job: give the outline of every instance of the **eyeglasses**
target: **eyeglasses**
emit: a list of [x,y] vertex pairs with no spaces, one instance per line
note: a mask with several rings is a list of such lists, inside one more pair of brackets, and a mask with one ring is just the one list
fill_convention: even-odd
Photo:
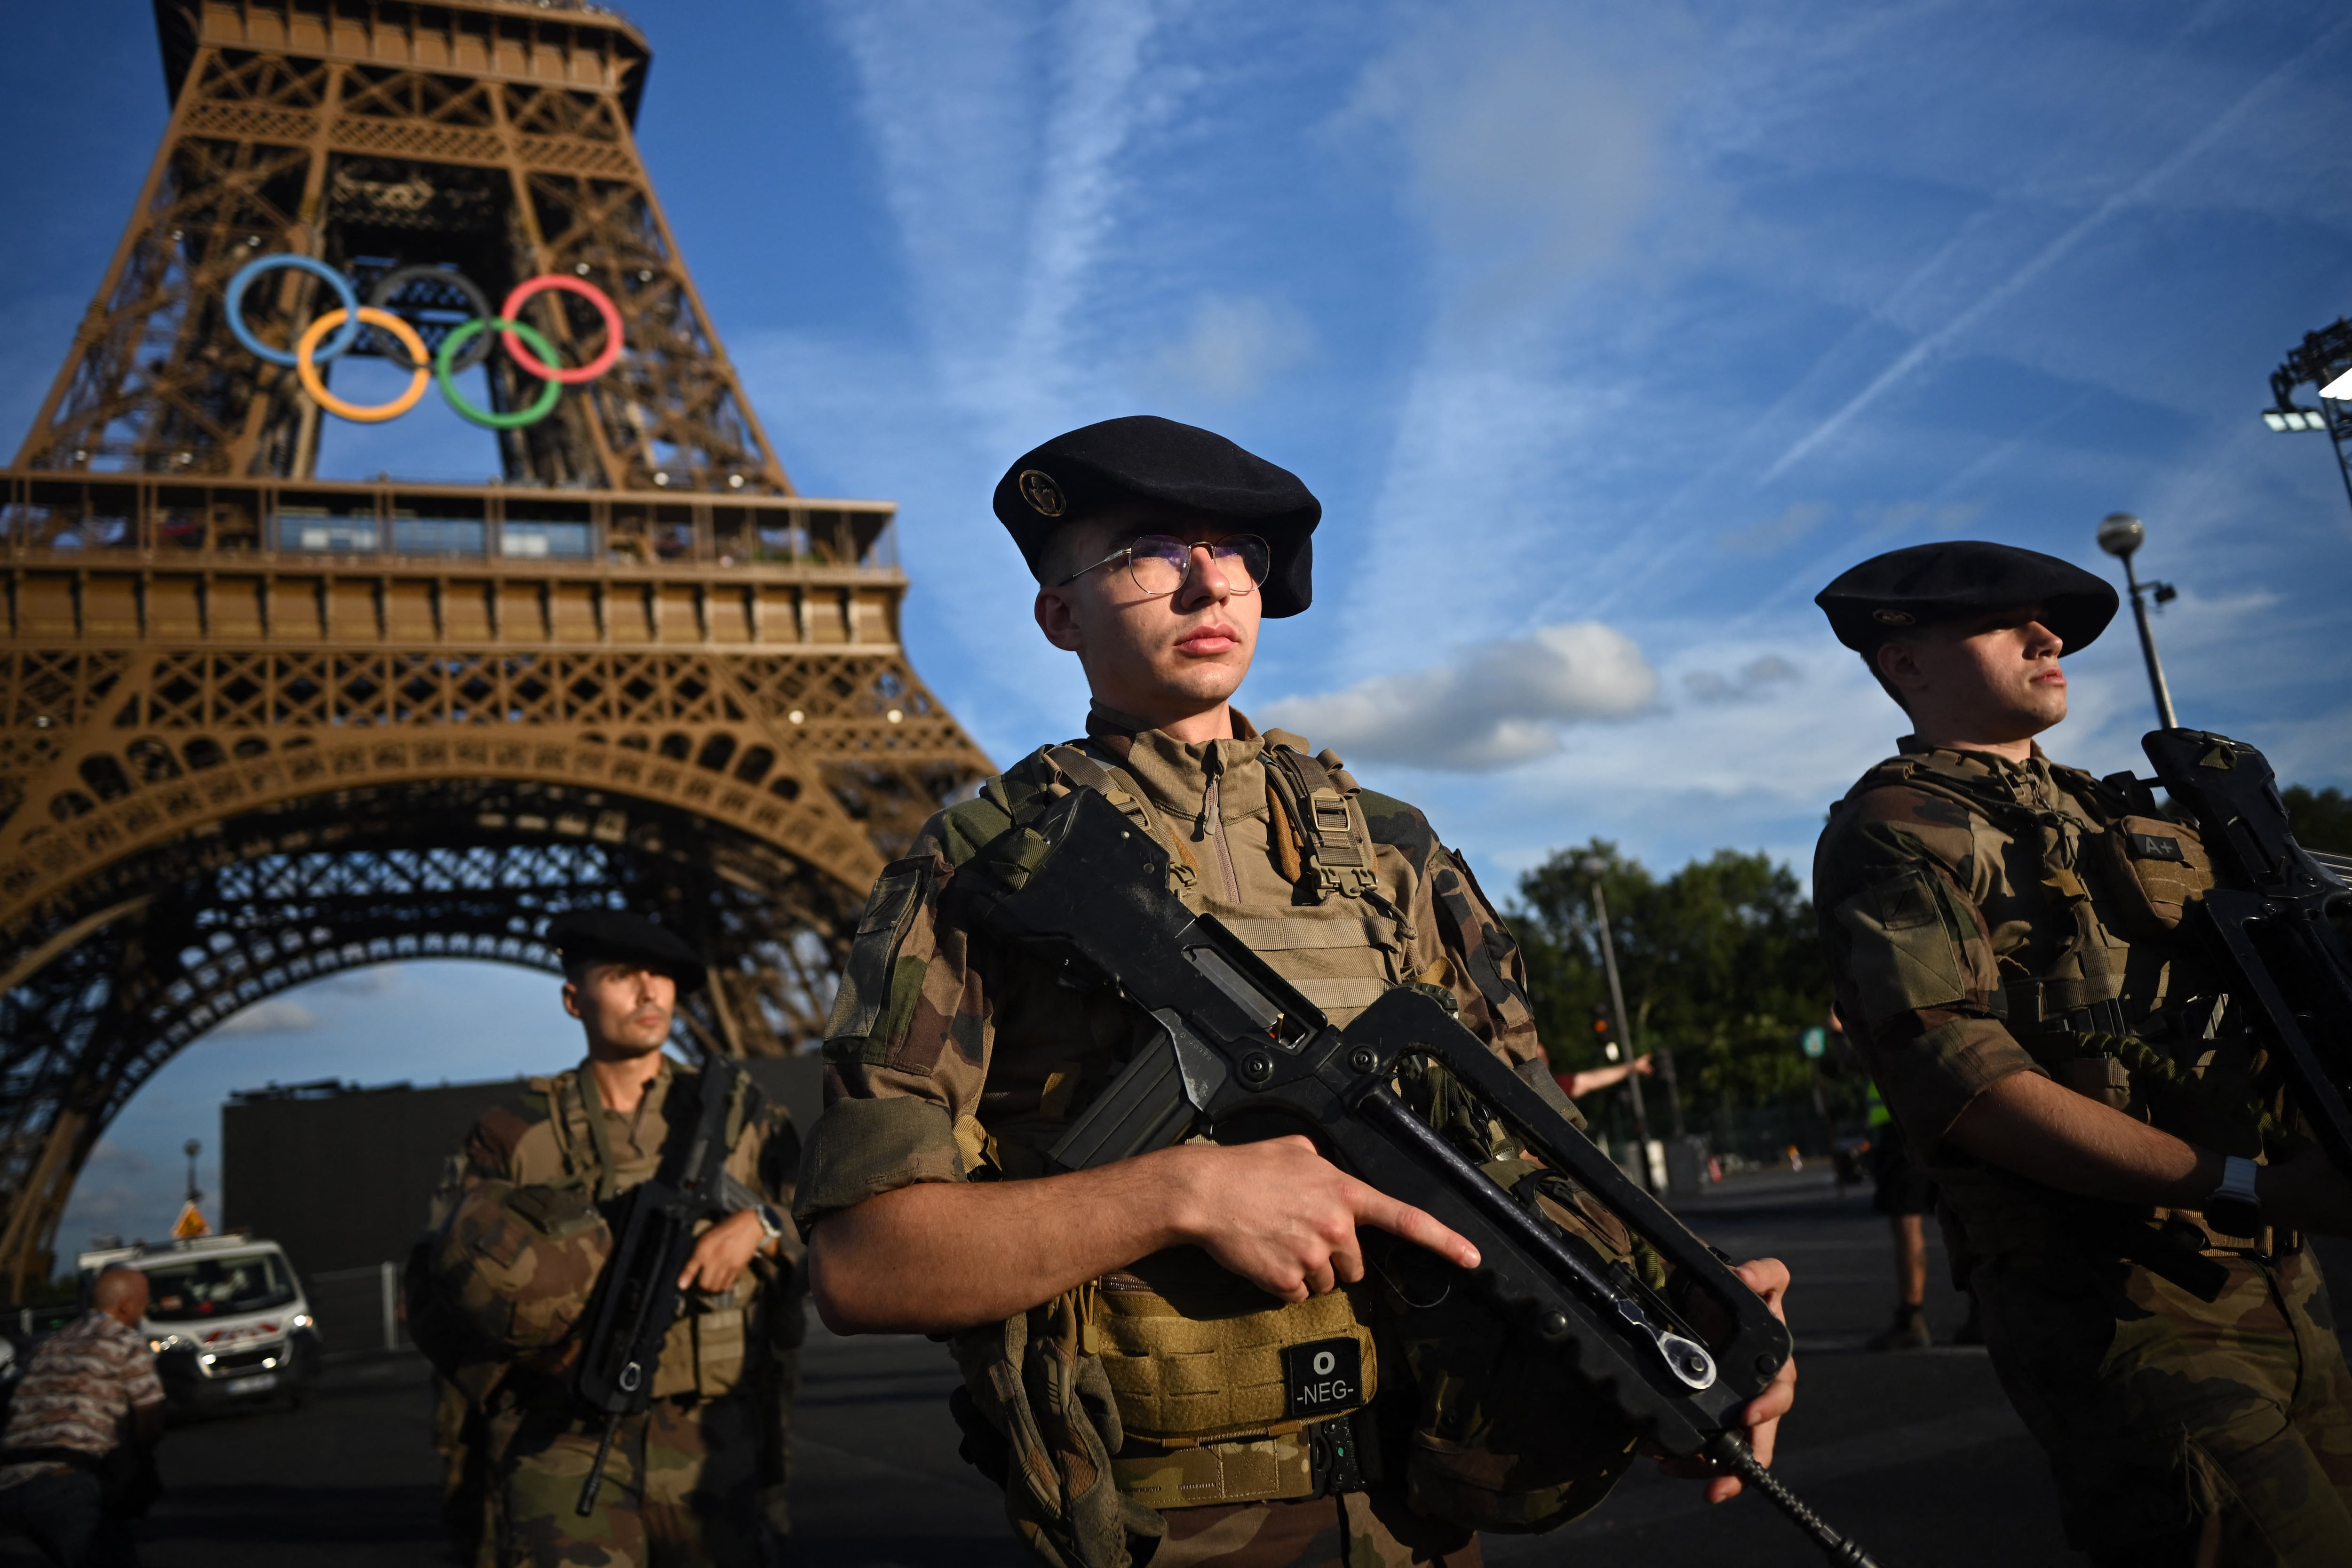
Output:
[[1233,535],[1213,542],[1204,541],[1189,543],[1166,536],[1146,534],[1125,548],[1054,584],[1062,587],[1099,568],[1125,561],[1134,582],[1149,596],[1163,596],[1179,591],[1190,577],[1195,550],[1207,549],[1213,567],[1222,577],[1229,593],[1241,595],[1255,591],[1267,578],[1271,552],[1265,541],[1255,535]]

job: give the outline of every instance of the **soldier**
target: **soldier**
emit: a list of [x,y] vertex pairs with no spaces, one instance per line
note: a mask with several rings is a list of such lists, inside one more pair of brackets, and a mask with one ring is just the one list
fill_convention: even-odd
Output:
[[799,1143],[788,1120],[742,1078],[729,1112],[728,1215],[707,1225],[680,1279],[688,1303],[664,1345],[646,1412],[623,1420],[592,1516],[574,1512],[604,1426],[573,1398],[572,1376],[590,1299],[614,1247],[615,1202],[656,1171],[669,1143],[692,1136],[705,1075],[681,1068],[664,1054],[677,996],[704,984],[704,965],[677,936],[636,916],[602,910],[558,918],[548,932],[565,966],[564,1008],[583,1024],[589,1057],[478,1121],[466,1144],[464,1183],[433,1250],[435,1319],[417,1336],[482,1415],[467,1430],[488,1469],[489,1559],[505,1565],[693,1563],[750,1568],[780,1559],[786,1530],[784,1418],[795,1384],[803,1310],[795,1267],[801,1249],[778,1207],[789,1203]]
[[[1633,1459],[1634,1435],[1549,1365],[1522,1363],[1501,1326],[1444,1288],[1416,1293],[1412,1245],[1387,1255],[1358,1227],[1374,1227],[1466,1267],[1476,1255],[1458,1234],[1339,1172],[1298,1136],[1226,1147],[1194,1142],[1081,1173],[1046,1175],[1045,1151],[1118,1070],[1141,1037],[1118,998],[992,942],[968,923],[958,884],[991,874],[973,858],[1074,789],[1095,789],[1170,853],[1173,889],[1191,910],[1213,913],[1341,1025],[1394,984],[1430,986],[1533,1084],[1553,1088],[1528,1005],[1519,952],[1462,862],[1410,805],[1361,789],[1336,756],[1281,730],[1260,733],[1229,701],[1254,656],[1260,619],[1306,610],[1318,502],[1295,477],[1207,431],[1142,416],[1086,426],[1033,449],[1003,476],[993,504],[1039,583],[1034,615],[1048,641],[1077,657],[1095,698],[1082,740],[1042,749],[930,821],[871,894],[828,1026],[828,1109],[812,1131],[798,1201],[820,1313],[835,1331],[945,1333],[966,1376],[952,1403],[970,1458],[1005,1489],[1013,1525],[1045,1562],[1075,1568],[1475,1563],[1476,1529],[1544,1530],[1593,1507]],[[1286,1405],[1283,1352],[1328,1344],[1365,1369],[1343,1412],[1307,1421]],[[1745,1412],[1762,1454],[1792,1395],[1792,1372]],[[1629,1239],[1598,1206],[1572,1223],[1621,1258]],[[1752,1287],[1776,1301],[1787,1272],[1770,1260],[1742,1268]]]
[[2032,739],[2066,715],[2062,655],[2095,640],[2117,607],[2109,584],[2058,559],[1997,544],[1958,541],[1899,550],[1854,566],[1817,596],[1836,632],[1906,711],[1913,731],[1833,809],[1818,850],[1814,889],[1842,1016],[1939,1195],[1945,1233],[1979,1304],[1984,1338],[2006,1391],[2051,1459],[2072,1544],[2106,1564],[2352,1563],[2352,1391],[2326,1289],[2301,1232],[2347,1233],[2352,1194],[2317,1149],[2267,1164],[2262,1118],[2284,1114],[2276,1077],[2179,926],[2183,903],[2212,880],[2193,831],[2158,817],[2147,788],[2053,763]]

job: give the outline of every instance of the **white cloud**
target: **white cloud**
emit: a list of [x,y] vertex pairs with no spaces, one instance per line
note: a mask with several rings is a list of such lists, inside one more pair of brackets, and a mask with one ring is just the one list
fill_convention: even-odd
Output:
[[317,1027],[321,1020],[310,1008],[290,998],[279,997],[262,1001],[240,1011],[217,1026],[216,1033],[227,1035],[252,1035],[299,1032]]
[[1470,648],[1451,665],[1378,679],[1328,695],[1279,700],[1265,707],[1264,718],[1355,759],[1381,761],[1445,771],[1481,772],[1510,767],[1560,749],[1560,724],[1631,715],[1648,706],[1657,695],[1658,678],[1630,637],[1599,622],[1579,622],[1543,627],[1529,637],[1491,642]]
[[1199,301],[1185,338],[1163,350],[1152,362],[1155,377],[1184,391],[1221,403],[1235,402],[1256,395],[1269,379],[1302,360],[1312,347],[1312,334],[1304,321],[1288,307],[1257,297],[1210,295]]
[[1685,691],[1696,701],[1713,703],[1744,700],[1756,698],[1773,687],[1791,683],[1802,679],[1801,668],[1778,654],[1768,654],[1748,661],[1730,677],[1708,668],[1685,671],[1681,679]]

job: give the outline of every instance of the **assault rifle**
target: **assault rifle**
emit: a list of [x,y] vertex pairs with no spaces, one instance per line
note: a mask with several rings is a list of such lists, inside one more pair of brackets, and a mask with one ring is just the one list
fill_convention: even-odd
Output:
[[651,1385],[667,1335],[680,1312],[683,1294],[677,1282],[694,1251],[698,1222],[721,1213],[728,1149],[724,1126],[740,1071],[732,1061],[714,1056],[708,1058],[699,1076],[698,1113],[691,1139],[673,1142],[655,1175],[622,1196],[627,1217],[617,1228],[620,1239],[600,1284],[574,1387],[581,1403],[606,1417],[598,1450],[575,1507],[579,1516],[591,1515],[620,1419],[649,1407]]
[[2191,916],[2236,981],[2230,994],[2249,1013],[2253,1029],[2284,1061],[2291,1089],[2333,1163],[2352,1176],[2352,1114],[2346,1095],[2352,1083],[2352,951],[2328,917],[2352,908],[2351,861],[2306,850],[2294,840],[2272,766],[2255,747],[2188,728],[2149,731],[2142,744],[2172,803],[2190,817],[2214,863],[2218,885],[2198,900]]
[[[997,936],[1065,964],[1075,984],[1110,984],[1159,1026],[1158,1041],[1138,1054],[1069,1128],[1049,1154],[1064,1169],[1086,1169],[1172,1144],[1201,1128],[1223,1143],[1304,1131],[1333,1163],[1385,1194],[1424,1210],[1475,1243],[1483,1262],[1466,1275],[1431,1257],[1448,1285],[1459,1279],[1598,1390],[1637,1431],[1665,1453],[1707,1458],[1771,1499],[1838,1564],[1874,1568],[1872,1558],[1823,1522],[1757,1462],[1738,1425],[1738,1412],[1769,1384],[1791,1354],[1788,1331],[1717,1255],[1646,1194],[1427,992],[1393,988],[1340,1030],[1212,916],[1193,916],[1167,888],[1167,854],[1094,791],[1079,790],[1056,803],[1034,826],[1014,891],[980,895],[982,921]],[[1535,1197],[1554,1172],[1570,1174],[1715,1303],[1722,1326],[1706,1332],[1631,1272],[1540,1215]],[[1399,1096],[1398,1079],[1429,1063],[1444,1068],[1545,1168],[1506,1190]]]

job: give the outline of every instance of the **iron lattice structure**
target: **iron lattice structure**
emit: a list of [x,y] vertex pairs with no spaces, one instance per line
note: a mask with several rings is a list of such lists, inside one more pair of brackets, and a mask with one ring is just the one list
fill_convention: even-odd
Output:
[[2287,355],[2270,380],[2274,398],[2269,415],[2302,415],[2302,420],[2274,424],[2274,428],[2325,428],[2331,437],[2348,500],[2352,501],[2352,401],[2323,397],[2317,408],[2299,407],[2294,400],[2297,386],[2325,387],[2352,372],[2352,319],[2340,319],[2328,327],[2306,334],[2302,342]]
[[[16,465],[0,472],[5,599],[0,701],[0,1274],[46,1271],[71,1184],[107,1122],[171,1055],[232,1014],[288,987],[360,964],[437,954],[552,967],[539,935],[550,912],[592,904],[640,908],[691,935],[714,962],[714,984],[681,1015],[688,1045],[747,1055],[793,1049],[814,1037],[868,884],[927,815],[990,764],[905,661],[888,502],[810,500],[792,491],[705,317],[630,139],[650,52],[625,20],[564,0],[157,0],[173,116],[133,219]],[[553,418],[497,437],[505,480],[484,487],[317,479],[320,412],[285,371],[240,349],[226,322],[226,284],[247,258],[281,250],[318,258],[362,283],[394,267],[456,265],[490,293],[550,270],[588,278],[621,305],[626,353],[603,380],[569,390]],[[247,297],[247,319],[277,342],[332,301],[303,273]],[[531,320],[572,359],[598,352],[602,324],[542,294]],[[392,302],[432,342],[451,327],[430,289]],[[511,409],[532,389],[491,375],[492,404]]]

